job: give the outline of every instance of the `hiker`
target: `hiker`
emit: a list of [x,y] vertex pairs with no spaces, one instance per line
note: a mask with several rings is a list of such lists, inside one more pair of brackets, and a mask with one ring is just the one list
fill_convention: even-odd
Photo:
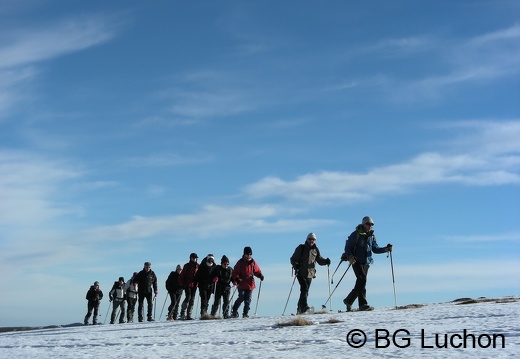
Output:
[[100,302],[103,297],[103,293],[100,288],[98,281],[95,281],[86,294],[86,299],[88,302],[88,311],[84,319],[84,325],[88,325],[89,319],[93,311],[93,320],[92,324],[95,325],[97,324],[98,314]]
[[177,320],[178,312],[180,304],[180,297],[181,299],[183,289],[179,281],[179,277],[182,271],[182,267],[180,265],[176,265],[176,270],[171,272],[167,279],[165,283],[167,290],[171,300],[168,310],[167,320]]
[[134,272],[131,279],[125,284],[125,290],[127,305],[127,322],[132,324],[135,310],[135,305],[137,301],[138,291],[138,284],[136,280],[137,272]]
[[244,303],[243,314],[243,318],[249,318],[248,313],[250,308],[252,293],[255,287],[255,283],[254,276],[258,277],[262,282],[264,280],[264,276],[262,273],[260,268],[256,262],[252,257],[252,251],[251,247],[245,247],[244,249],[242,258],[238,260],[232,272],[232,279],[237,285],[238,297],[233,305],[231,317],[238,318],[238,310],[243,301]]
[[223,255],[221,259],[221,264],[216,266],[213,272],[213,276],[212,280],[215,282],[216,280],[216,286],[214,300],[211,311],[211,315],[215,316],[218,309],[220,305],[220,301],[222,297],[223,303],[223,307],[222,311],[224,320],[225,319],[229,318],[229,309],[231,281],[232,269],[229,265],[229,260],[227,256]]
[[[152,316],[153,304],[153,299],[158,296],[157,282],[157,278],[155,274],[151,268],[151,262],[145,262],[142,270],[138,273],[136,277],[136,281],[138,285],[138,318],[139,322],[144,322],[144,301],[146,298],[147,304],[147,321],[154,321]],[[155,297],[153,296],[155,293]]]
[[392,251],[392,245],[388,243],[386,247],[379,247],[376,240],[373,229],[374,222],[370,216],[364,216],[361,224],[357,225],[355,230],[351,233],[346,241],[345,250],[341,258],[342,261],[348,261],[352,267],[356,277],[356,281],[353,289],[343,301],[346,306],[347,312],[352,311],[352,306],[357,297],[360,312],[374,309],[368,305],[366,297],[366,286],[368,269],[373,262],[372,253],[379,254]]
[[124,318],[125,320],[125,301],[126,297],[125,290],[125,284],[124,277],[119,277],[118,281],[114,282],[113,286],[109,294],[110,302],[113,302],[113,308],[112,310],[110,324],[114,324],[115,322],[117,310],[120,309],[121,311],[119,318],[119,324],[125,323]]
[[181,319],[185,319],[189,320],[193,319],[192,316],[192,312],[196,293],[197,289],[197,283],[195,280],[195,276],[198,270],[199,266],[197,262],[199,256],[195,253],[191,253],[189,262],[184,265],[181,272],[179,279],[180,284],[184,288],[185,292],[185,298],[182,303],[181,310]]
[[208,254],[201,262],[195,277],[195,279],[198,284],[200,300],[201,300],[201,307],[200,312],[201,318],[207,317],[208,308],[210,299],[215,287],[215,283],[213,281],[213,277],[212,273],[216,266],[214,262],[214,258],[213,254]]
[[292,265],[296,276],[300,285],[300,295],[297,308],[297,314],[303,314],[313,309],[308,306],[307,299],[312,280],[316,277],[315,262],[322,266],[325,265],[330,265],[330,259],[322,257],[316,244],[317,236],[312,232],[307,235],[305,243],[298,245],[290,259]]

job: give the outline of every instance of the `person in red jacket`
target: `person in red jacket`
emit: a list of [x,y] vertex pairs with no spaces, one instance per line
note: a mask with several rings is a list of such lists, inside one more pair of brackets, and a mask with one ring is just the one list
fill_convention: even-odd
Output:
[[196,293],[197,289],[196,274],[200,265],[197,262],[199,256],[195,253],[190,253],[190,261],[184,265],[184,266],[179,277],[179,282],[181,286],[185,288],[185,298],[182,303],[181,310],[181,319],[185,319],[189,320],[193,319],[192,316],[192,312]]
[[262,281],[263,281],[264,277],[259,266],[252,257],[252,251],[251,247],[245,247],[242,258],[236,263],[232,273],[232,281],[237,284],[238,292],[238,297],[234,304],[233,304],[231,316],[233,318],[239,318],[238,310],[243,301],[244,302],[243,317],[247,319],[251,304],[252,292],[255,287],[254,275]]

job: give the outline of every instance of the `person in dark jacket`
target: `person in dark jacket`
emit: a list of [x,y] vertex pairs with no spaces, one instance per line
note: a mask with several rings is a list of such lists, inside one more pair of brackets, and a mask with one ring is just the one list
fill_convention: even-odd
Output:
[[176,270],[171,272],[167,279],[165,283],[167,290],[171,300],[168,310],[167,320],[176,320],[177,318],[180,304],[180,300],[182,293],[183,289],[179,281],[179,277],[183,268],[179,265],[177,265]]
[[119,277],[118,281],[114,282],[112,289],[109,293],[110,301],[113,302],[113,309],[111,315],[111,319],[110,324],[114,324],[115,322],[117,311],[120,307],[121,312],[119,318],[119,324],[125,323],[124,318],[125,320],[125,301],[126,297],[125,288],[125,282],[123,277]]
[[185,291],[185,298],[182,303],[181,310],[181,319],[185,319],[189,320],[193,319],[192,316],[192,311],[194,303],[196,291],[197,291],[197,283],[195,277],[199,267],[199,264],[197,263],[198,257],[196,253],[190,253],[190,261],[184,265],[181,273],[179,279],[181,285]]
[[137,274],[136,281],[138,284],[138,318],[139,322],[143,322],[144,318],[144,300],[147,299],[147,320],[150,321],[154,320],[152,316],[153,304],[153,296],[155,293],[155,298],[158,294],[157,283],[157,278],[155,274],[151,268],[151,262],[145,262],[143,270],[142,270]]
[[135,310],[135,305],[137,301],[138,293],[138,285],[136,279],[138,273],[134,272],[131,279],[125,284],[125,290],[127,305],[127,322],[132,324]]
[[388,243],[386,247],[379,247],[372,229],[374,222],[371,217],[365,216],[362,221],[350,235],[346,241],[345,250],[341,258],[344,261],[348,261],[352,267],[356,277],[355,285],[353,289],[343,301],[346,306],[347,311],[352,311],[353,302],[358,299],[359,310],[362,311],[372,310],[374,308],[368,305],[366,297],[366,286],[368,269],[373,262],[372,253],[379,254],[392,251],[392,245]]
[[217,283],[216,284],[214,302],[212,306],[211,313],[212,316],[215,316],[218,309],[220,305],[221,297],[223,301],[223,318],[225,319],[229,318],[230,291],[231,285],[231,279],[232,269],[229,265],[229,260],[227,256],[223,255],[221,259],[221,264],[216,266],[212,276],[213,276],[212,280]]
[[213,281],[214,276],[212,274],[216,266],[214,260],[213,254],[208,254],[202,261],[196,274],[195,278],[198,284],[199,291],[199,295],[201,300],[201,309],[200,314],[202,319],[207,315],[208,309],[211,296],[214,291],[215,287],[215,283]]
[[308,295],[312,280],[316,275],[315,263],[317,262],[320,265],[330,265],[330,259],[322,257],[318,248],[315,243],[316,243],[317,238],[315,234],[311,232],[307,235],[305,243],[298,246],[291,257],[290,261],[293,267],[296,276],[300,285],[300,295],[297,308],[297,314],[302,314],[308,311],[310,308],[307,301]]
[[256,286],[254,278],[255,276],[262,281],[265,279],[259,266],[252,257],[252,251],[251,247],[245,247],[244,249],[242,258],[237,262],[232,272],[232,280],[237,283],[238,297],[233,305],[232,310],[231,317],[236,318],[238,317],[238,310],[242,303],[244,303],[243,314],[243,318],[248,318],[252,296],[252,292]]
[[98,314],[100,302],[103,297],[103,293],[100,289],[98,281],[95,281],[86,294],[86,299],[88,302],[88,311],[84,319],[84,325],[88,325],[89,319],[93,311],[93,325],[97,324]]

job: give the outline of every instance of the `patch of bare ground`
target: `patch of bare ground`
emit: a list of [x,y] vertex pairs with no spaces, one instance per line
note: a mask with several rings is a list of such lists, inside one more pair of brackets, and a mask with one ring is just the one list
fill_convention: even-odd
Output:
[[279,327],[298,326],[304,326],[313,325],[313,322],[310,321],[302,317],[298,316],[297,317],[293,319],[288,321],[280,322],[276,323],[276,326]]
[[420,308],[426,306],[423,304],[408,304],[410,305],[401,306],[397,307],[398,310],[407,309],[413,309]]
[[475,299],[469,298],[460,298],[453,301],[451,301],[457,305],[475,304],[480,303],[486,303],[490,302],[495,303],[510,303],[519,301],[519,298],[515,297],[492,298],[490,298],[480,297]]

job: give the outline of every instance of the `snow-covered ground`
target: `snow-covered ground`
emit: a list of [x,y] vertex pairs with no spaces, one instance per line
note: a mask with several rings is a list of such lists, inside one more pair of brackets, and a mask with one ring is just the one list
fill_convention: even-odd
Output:
[[439,303],[411,309],[377,308],[371,312],[333,313],[308,315],[302,317],[311,321],[313,325],[303,326],[278,326],[299,317],[289,315],[277,317],[259,317],[247,319],[203,320],[86,326],[4,333],[0,334],[0,358],[173,358],[190,357],[213,358],[330,358],[363,357],[401,358],[406,357],[445,358],[518,358],[520,354],[520,301],[497,302],[493,301],[473,304]]

